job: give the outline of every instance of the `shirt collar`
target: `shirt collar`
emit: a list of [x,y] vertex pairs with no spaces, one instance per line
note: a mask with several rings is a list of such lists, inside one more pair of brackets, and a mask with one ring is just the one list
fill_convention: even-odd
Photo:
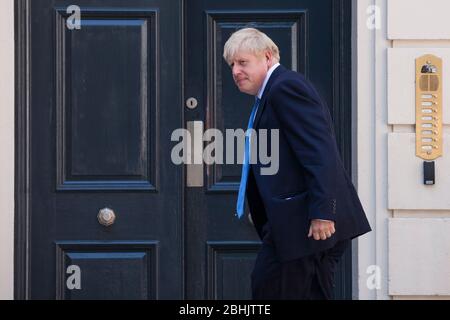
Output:
[[257,98],[262,99],[262,96],[264,92],[264,90],[270,77],[273,72],[280,64],[281,63],[276,63],[269,69],[264,80],[263,84],[260,89],[257,95]]

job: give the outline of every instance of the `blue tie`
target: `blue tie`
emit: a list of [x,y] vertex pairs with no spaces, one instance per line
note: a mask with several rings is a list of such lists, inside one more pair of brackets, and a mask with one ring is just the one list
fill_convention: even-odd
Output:
[[260,102],[260,98],[256,98],[250,117],[247,130],[245,136],[245,140],[244,159],[242,168],[242,172],[237,203],[237,207],[236,208],[238,217],[241,218],[243,215],[244,211],[245,195],[247,182],[250,166],[249,162],[250,154],[250,145],[249,136],[253,127],[254,118],[258,108]]

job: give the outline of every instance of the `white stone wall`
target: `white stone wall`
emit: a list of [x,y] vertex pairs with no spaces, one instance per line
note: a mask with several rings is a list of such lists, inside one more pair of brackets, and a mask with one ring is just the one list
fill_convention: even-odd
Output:
[[440,297],[449,295],[450,282],[450,218],[420,218],[407,217],[403,218],[393,218],[389,220],[389,294],[395,296],[428,296],[429,298]]
[[[373,229],[371,233],[354,241],[354,271],[354,299],[450,299],[450,238],[450,126],[450,93],[445,90],[450,88],[450,20],[448,16],[450,9],[450,0],[354,0],[353,54],[354,84],[355,161],[354,181]],[[415,156],[415,58],[429,52],[443,58],[443,91],[444,155],[436,160],[436,186],[423,186],[422,160]],[[379,271],[379,285],[374,288],[371,278],[375,270]],[[379,13],[378,28],[370,28],[374,12]]]
[[14,238],[14,7],[13,0],[1,0],[0,3],[0,299],[13,299],[13,260]]
[[450,28],[449,14],[450,4],[448,0],[387,0],[388,4],[388,39],[419,39],[423,40],[438,39],[450,39]]
[[[357,0],[358,13],[356,29],[357,59],[356,79],[357,145],[357,176],[358,190],[375,232],[357,241],[358,285],[357,299],[450,299],[450,92],[450,41],[450,0]],[[436,160],[436,184],[432,186],[423,185],[422,159],[415,157],[415,58],[429,52],[443,58],[443,113],[444,155]],[[382,272],[379,289],[372,289],[367,286],[366,267],[374,264]],[[380,10],[380,29],[367,28],[367,8],[374,5]]]

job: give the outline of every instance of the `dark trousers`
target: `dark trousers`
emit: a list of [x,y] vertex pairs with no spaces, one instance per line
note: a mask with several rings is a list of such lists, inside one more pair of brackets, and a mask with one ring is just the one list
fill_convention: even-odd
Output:
[[257,300],[269,299],[276,300],[280,299],[287,300],[291,299],[306,300],[329,300],[333,298],[334,294],[334,277],[337,263],[344,252],[350,244],[350,240],[340,241],[331,249],[298,259],[282,263],[278,260],[269,228],[265,225],[263,231],[263,240],[262,247],[257,257],[252,275],[252,299]]

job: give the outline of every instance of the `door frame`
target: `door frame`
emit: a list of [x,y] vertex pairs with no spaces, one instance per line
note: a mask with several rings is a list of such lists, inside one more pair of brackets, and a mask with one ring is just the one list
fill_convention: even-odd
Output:
[[[30,35],[31,17],[30,8],[32,0],[16,0],[14,4],[15,53],[15,165],[14,174],[15,184],[14,189],[15,193],[14,252],[14,299],[30,299],[30,285],[29,281],[30,273],[31,228],[30,221],[31,163],[30,125],[31,89],[31,51],[31,42]],[[331,0],[332,4],[333,16],[332,24],[333,40],[333,106],[332,115],[336,133],[336,137],[344,166],[350,175],[352,174],[352,57],[352,0]],[[339,294],[346,299],[352,299],[352,252],[348,251],[344,258],[344,266],[340,275],[344,283]],[[185,33],[183,22],[181,22],[183,30],[182,41],[184,41]],[[187,4],[182,0],[182,8]],[[184,101],[183,93],[181,93],[182,101]]]
[[18,299],[22,300],[30,298],[29,276],[30,274],[29,260],[30,254],[30,237],[31,233],[30,218],[30,194],[31,145],[29,140],[30,132],[30,104],[31,90],[30,83],[31,79],[30,70],[30,52],[31,48],[30,33],[31,17],[30,12],[31,0],[15,0],[15,7],[15,90],[15,190],[14,256],[14,299]]

